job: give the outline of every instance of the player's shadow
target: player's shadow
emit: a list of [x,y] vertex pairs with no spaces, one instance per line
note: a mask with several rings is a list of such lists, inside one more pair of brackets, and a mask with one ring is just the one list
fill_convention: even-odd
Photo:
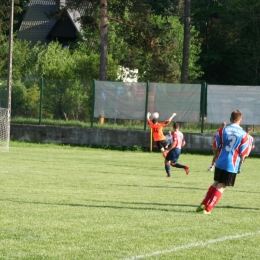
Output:
[[[114,186],[136,187],[141,188],[139,187],[146,188],[154,188],[163,189],[161,188],[166,189],[164,188],[169,189],[178,189],[195,190],[201,190],[205,191],[205,188],[190,187],[178,186],[166,186],[162,185],[164,186],[158,185],[154,186],[148,185],[121,185],[115,184]],[[113,187],[113,184],[112,185]]]
[[[0,201],[6,201],[14,203],[25,204],[49,205],[56,206],[67,206],[76,207],[97,208],[104,208],[119,209],[140,210],[150,210],[154,211],[158,210],[162,211],[181,212],[184,210],[174,210],[172,207],[171,209],[167,208],[162,208],[154,207],[152,206],[171,207],[177,206],[182,207],[192,207],[195,205],[181,204],[168,204],[150,203],[146,203],[138,202],[140,203],[134,202],[124,202],[112,201],[114,202],[108,201],[108,205],[104,204],[99,205],[97,204],[93,204],[71,203],[58,203],[46,202],[28,201],[14,200],[10,200],[0,199]],[[107,202],[101,201],[94,201],[90,200],[93,202],[105,203]],[[136,205],[142,205],[147,207],[136,207]],[[109,203],[111,204],[113,203],[118,204],[122,204],[120,205],[109,205]],[[134,205],[131,207],[126,205]]]
[[[153,188],[174,189],[178,189],[195,190],[199,190],[206,191],[205,188],[193,187],[176,186],[158,186],[140,185],[132,185],[124,184],[126,185],[110,184],[113,186],[119,186],[134,187]],[[232,190],[233,193],[237,192],[240,193],[245,193],[249,194],[249,193],[253,194],[257,194],[260,193],[260,190],[259,192],[255,191],[248,191],[236,190]]]
[[[192,207],[196,210],[197,205],[187,204],[175,204],[155,203],[137,202],[115,201],[109,201],[89,200],[85,200],[89,202],[94,202],[95,204],[72,203],[56,203],[50,202],[30,201],[26,201],[6,199],[0,199],[0,201],[6,201],[14,203],[32,204],[41,205],[64,206],[78,207],[95,208],[105,208],[118,209],[141,210],[161,211],[172,212],[193,212],[195,211],[191,210],[186,211],[181,209],[188,207],[188,208]],[[259,208],[244,207],[232,206],[218,206],[218,208],[246,210],[259,210]],[[110,205],[114,203],[117,204],[122,204],[120,205]],[[104,203],[100,205],[96,203]],[[141,205],[138,208],[137,205]],[[134,206],[129,206],[129,205],[133,205]],[[106,203],[108,204],[103,204]]]

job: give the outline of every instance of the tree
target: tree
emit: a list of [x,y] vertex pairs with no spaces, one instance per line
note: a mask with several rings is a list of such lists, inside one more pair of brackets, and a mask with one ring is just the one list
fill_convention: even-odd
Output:
[[108,36],[108,27],[107,8],[107,0],[100,0],[100,80],[106,80],[107,78],[107,54]]
[[[1,0],[0,17],[0,34],[4,35],[8,34],[10,26],[10,0]],[[20,14],[22,13],[24,5],[26,5],[26,1],[23,2],[19,0],[14,0],[14,25],[19,24],[18,21],[19,23]],[[16,28],[14,30],[18,28],[16,26]]]
[[[3,70],[6,62],[8,59],[8,52],[5,51],[8,46],[8,38],[10,26],[10,20],[11,8],[10,1],[8,0],[1,0],[0,17],[0,50],[1,48],[0,55],[0,74],[3,74]],[[19,18],[23,11],[23,7],[26,3],[26,1],[23,2],[18,0],[14,0],[14,22],[13,20],[14,26],[14,31],[18,29],[19,23]]]
[[181,83],[188,83],[188,69],[189,59],[190,41],[190,8],[191,8],[190,4],[190,0],[185,0],[185,6],[184,25],[184,31],[183,50],[182,66],[181,73]]
[[245,85],[260,85],[259,78],[260,69],[259,65],[260,55],[259,37],[260,20],[259,16],[260,4],[257,0],[250,1],[234,0],[228,2],[211,0],[210,1],[192,0],[193,19],[193,23],[200,31],[200,40],[202,44],[202,51],[200,61],[202,69],[205,73],[201,79],[214,84]]
[[[111,0],[108,5],[107,1],[99,1],[101,7],[107,4],[107,14],[109,23],[108,28],[108,44],[105,44],[106,38],[101,38],[101,49],[113,55],[113,58],[121,65],[134,69],[138,68],[140,76],[140,80],[153,80],[171,82],[180,82],[180,74],[179,53],[176,58],[176,51],[172,47],[178,43],[183,43],[183,39],[179,40],[177,34],[175,34],[175,39],[170,39],[168,35],[174,35],[171,31],[175,29],[172,22],[178,24],[178,17],[173,18],[181,12],[175,6],[179,7],[182,1],[126,0],[117,1]],[[84,35],[91,46],[93,46],[92,36],[98,34],[94,32],[100,29],[100,19],[97,15],[99,6],[97,1],[88,1],[91,5],[91,9],[81,20],[86,31]],[[104,78],[106,65],[105,55],[101,53],[101,65],[100,78]],[[78,8],[80,0],[72,0],[66,8]],[[192,35],[193,44],[197,44],[197,53],[193,52],[193,55],[198,55],[200,47],[195,41]],[[199,73],[200,68],[193,63],[191,68]],[[104,9],[101,11],[102,17],[105,17]],[[102,33],[103,37],[107,37],[107,33]],[[118,47],[114,45],[115,42],[120,43]],[[167,56],[172,57],[171,62]],[[107,29],[107,26],[101,27]],[[168,50],[165,56],[165,50]],[[119,51],[120,47],[123,52]],[[159,21],[159,26],[156,21]],[[193,61],[197,59],[190,59]]]
[[[85,49],[86,47],[84,43],[80,44],[77,49],[71,51],[68,49],[63,49],[61,45],[57,42],[53,42],[46,46],[47,45],[41,47],[38,52],[38,56],[35,68],[35,75],[44,75],[44,96],[49,98],[44,98],[44,104],[47,117],[48,116],[52,116],[55,118],[63,118],[66,120],[72,119],[77,120],[80,118],[83,120],[90,116],[92,85],[92,79],[98,76],[99,68],[100,64],[99,55],[93,53],[87,56]],[[111,65],[108,71],[108,76],[111,80],[115,80],[117,73],[118,67],[110,57],[108,58]]]

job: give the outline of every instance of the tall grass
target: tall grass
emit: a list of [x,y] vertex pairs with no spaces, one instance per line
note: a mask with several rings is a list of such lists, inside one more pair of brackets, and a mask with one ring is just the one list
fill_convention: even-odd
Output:
[[11,142],[9,153],[1,153],[0,168],[1,195],[0,200],[1,209],[0,214],[0,259],[67,259],[105,259],[167,259],[258,259],[260,254],[259,203],[259,191],[258,184],[260,180],[259,170],[260,160],[255,158],[248,158],[243,166],[242,172],[237,178],[235,187],[228,187],[211,215],[203,215],[194,211],[203,198],[208,187],[213,182],[213,173],[206,171],[211,161],[211,156],[190,154],[182,154],[178,162],[189,165],[190,173],[187,177],[183,169],[172,169],[172,179],[165,178],[163,159],[160,153],[120,151],[116,151],[79,147],[63,146],[51,144],[34,144]]

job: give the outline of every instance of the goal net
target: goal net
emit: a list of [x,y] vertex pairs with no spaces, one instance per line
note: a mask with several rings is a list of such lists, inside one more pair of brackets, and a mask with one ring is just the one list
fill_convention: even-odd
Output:
[[9,113],[7,108],[0,108],[0,152],[8,152],[9,150],[9,130],[10,126],[9,125],[9,121],[8,119]]

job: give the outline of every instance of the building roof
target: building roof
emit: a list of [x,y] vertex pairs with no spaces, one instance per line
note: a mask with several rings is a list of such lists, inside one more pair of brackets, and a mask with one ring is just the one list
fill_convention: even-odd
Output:
[[72,10],[68,10],[68,20],[62,20],[50,19],[46,16],[52,11],[57,11],[56,0],[30,0],[27,11],[24,18],[22,22],[18,33],[17,38],[23,40],[31,41],[33,47],[39,40],[43,44],[48,44],[52,40],[58,38],[64,39],[63,41],[76,39],[77,32],[80,32],[80,24],[78,20],[82,14],[78,11]]
[[34,46],[39,40],[42,44],[50,42],[45,38],[56,22],[56,19],[49,19],[46,14],[47,14],[51,11],[57,10],[56,4],[54,0],[31,0],[29,4],[28,3],[28,8],[24,18],[22,22],[18,33],[17,38],[24,40],[29,40]]

